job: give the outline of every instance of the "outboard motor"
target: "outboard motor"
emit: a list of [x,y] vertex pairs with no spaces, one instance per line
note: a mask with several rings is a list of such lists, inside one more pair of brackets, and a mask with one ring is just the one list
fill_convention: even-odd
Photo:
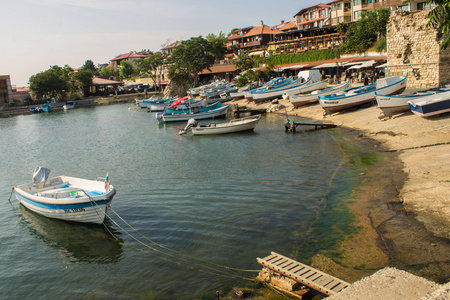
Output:
[[193,127],[197,126],[198,122],[194,119],[189,119],[187,124],[186,127],[179,131],[179,135],[185,134],[187,131],[188,130],[192,127]]
[[47,180],[50,173],[51,172],[50,169],[43,167],[36,167],[34,171],[32,179],[33,185],[36,188],[42,188]]

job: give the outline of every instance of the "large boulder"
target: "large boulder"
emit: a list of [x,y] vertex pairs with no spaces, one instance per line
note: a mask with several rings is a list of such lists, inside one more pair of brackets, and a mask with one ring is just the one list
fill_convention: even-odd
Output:
[[190,88],[188,83],[188,79],[184,77],[174,77],[176,78],[172,78],[167,86],[164,91],[164,97],[173,97],[177,96],[179,97],[183,97],[187,95],[187,90]]

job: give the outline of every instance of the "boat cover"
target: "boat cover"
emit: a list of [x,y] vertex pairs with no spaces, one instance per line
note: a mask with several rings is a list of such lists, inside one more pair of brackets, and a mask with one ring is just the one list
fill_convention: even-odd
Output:
[[34,171],[32,179],[33,185],[35,187],[43,187],[43,186],[48,178],[49,175],[51,171],[50,170],[50,169],[43,167],[36,167]]

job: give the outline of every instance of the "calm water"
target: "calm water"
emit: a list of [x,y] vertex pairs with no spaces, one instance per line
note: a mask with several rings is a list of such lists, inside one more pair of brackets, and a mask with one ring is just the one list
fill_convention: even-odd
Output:
[[[353,158],[344,152],[334,132],[329,130],[293,135],[284,132],[285,116],[267,116],[262,119],[254,132],[208,137],[178,136],[177,132],[186,124],[181,123],[158,126],[153,114],[123,104],[101,107],[0,119],[0,149],[1,159],[0,188],[0,224],[0,292],[1,298],[65,299],[98,298],[192,299],[207,295],[215,295],[215,291],[225,287],[246,285],[252,283],[220,266],[260,270],[255,257],[263,257],[274,251],[289,256],[317,251],[307,234],[313,224],[319,224],[331,214],[326,209],[335,206],[355,181]],[[46,166],[52,170],[51,176],[64,175],[93,179],[105,176],[107,172],[117,191],[111,206],[120,216],[149,240],[144,239],[114,215],[108,224],[116,240],[102,227],[81,225],[43,218],[24,209],[15,198],[8,202],[13,185],[29,182],[35,166]],[[254,277],[255,273],[241,272],[246,276]],[[152,241],[169,249],[158,247]]]

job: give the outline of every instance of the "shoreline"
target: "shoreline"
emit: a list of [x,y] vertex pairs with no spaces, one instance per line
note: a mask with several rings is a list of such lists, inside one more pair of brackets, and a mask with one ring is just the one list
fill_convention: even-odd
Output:
[[[324,117],[322,108],[318,103],[294,109],[289,100],[279,99],[280,109],[275,113],[286,114],[296,121],[318,121],[337,124],[336,130],[342,133],[345,139],[360,146],[364,149],[372,149],[383,156],[383,161],[369,167],[367,173],[362,176],[362,186],[354,192],[346,204],[355,216],[355,225],[361,228],[359,233],[342,242],[338,249],[344,254],[341,259],[334,261],[323,254],[316,255],[313,259],[312,266],[350,282],[366,277],[385,267],[395,267],[439,283],[448,282],[450,277],[450,193],[450,163],[446,158],[450,155],[448,145],[450,141],[450,115],[446,114],[429,118],[422,118],[407,112],[384,121],[379,120],[378,115],[382,112],[375,106],[368,107]],[[245,99],[231,102],[252,109],[270,108],[276,105],[267,102],[259,104],[249,103]],[[294,134],[301,134],[300,130]]]

